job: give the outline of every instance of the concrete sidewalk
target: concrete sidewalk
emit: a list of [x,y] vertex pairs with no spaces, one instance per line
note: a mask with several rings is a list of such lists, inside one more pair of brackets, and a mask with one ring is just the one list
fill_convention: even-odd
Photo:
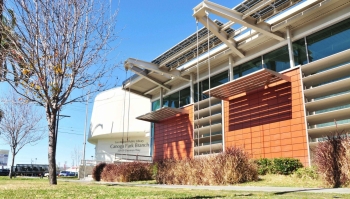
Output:
[[[246,186],[203,186],[181,185],[170,185],[148,184],[142,184],[144,185],[136,184],[131,184],[129,185],[144,187],[164,188],[179,189],[190,189],[205,190],[216,190],[237,191],[248,191],[271,192],[283,194],[283,193],[296,192],[322,193],[331,193],[346,194],[350,194],[350,188],[308,188],[286,187],[268,187]],[[123,183],[123,185],[127,185],[125,184]],[[120,183],[115,183],[118,184]]]
[[350,188],[312,188],[290,187],[271,187],[265,186],[267,187],[249,186],[206,186],[184,185],[172,185],[150,184],[141,184],[129,183],[107,182],[99,182],[93,181],[90,177],[89,179],[73,180],[61,180],[64,181],[76,182],[87,183],[93,183],[113,185],[131,186],[146,187],[163,188],[172,189],[205,190],[215,190],[238,191],[246,191],[253,192],[251,191],[266,192],[271,192],[281,194],[292,192],[297,192],[320,193],[327,193],[350,194]]

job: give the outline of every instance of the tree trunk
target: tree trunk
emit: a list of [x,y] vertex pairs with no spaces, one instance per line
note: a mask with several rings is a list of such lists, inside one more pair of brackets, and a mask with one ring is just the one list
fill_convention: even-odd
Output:
[[[13,151],[12,153],[12,160],[10,170],[9,176],[11,180],[14,175],[13,168],[14,167],[15,155],[16,155]],[[14,151],[16,150],[12,150]]]
[[56,142],[57,138],[56,133],[56,123],[57,119],[56,117],[56,113],[57,112],[53,113],[49,116],[46,117],[48,117],[49,133],[49,140],[48,153],[49,171],[49,183],[52,185],[57,185],[56,165]]

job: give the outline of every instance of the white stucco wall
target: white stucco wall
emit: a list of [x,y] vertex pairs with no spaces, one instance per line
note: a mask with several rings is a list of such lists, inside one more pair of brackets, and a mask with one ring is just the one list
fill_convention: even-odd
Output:
[[120,138],[110,139],[99,139],[97,144],[96,147],[96,152],[95,156],[97,161],[113,161],[116,154],[117,158],[123,159],[127,155],[134,155],[149,156],[149,150],[150,144],[149,137],[129,137],[127,143],[125,138],[124,142],[122,142]]
[[[101,93],[96,96],[93,107],[90,124],[90,132],[88,136],[88,141],[91,143],[96,145],[95,153],[96,160],[101,161],[113,161],[114,159],[115,153],[122,153],[127,152],[136,155],[149,155],[149,142],[150,123],[136,119],[136,117],[144,114],[150,112],[150,100],[147,98],[127,92],[126,92],[119,87]],[[123,141],[123,145],[127,144],[126,141],[129,137],[129,149],[126,145],[121,151],[122,139]],[[148,147],[142,147],[141,143],[147,143]],[[130,109],[129,106],[129,98],[130,100]],[[126,146],[127,151],[124,151]],[[110,146],[115,145],[114,148]],[[132,144],[135,147],[131,147]]]

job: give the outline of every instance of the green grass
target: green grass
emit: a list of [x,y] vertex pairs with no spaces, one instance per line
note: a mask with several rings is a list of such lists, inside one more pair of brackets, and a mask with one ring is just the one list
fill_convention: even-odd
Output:
[[241,186],[264,186],[285,187],[295,187],[314,188],[324,188],[326,187],[322,180],[318,179],[317,180],[313,179],[304,179],[298,178],[292,175],[287,175],[289,176],[282,175],[269,174],[265,175],[259,176],[259,181],[255,182],[250,182],[239,184],[236,185]]
[[91,183],[68,182],[62,181],[58,181],[58,185],[55,186],[49,185],[48,179],[30,178],[20,178],[20,177],[11,180],[6,177],[0,177],[0,198],[27,198],[25,199],[34,198],[245,198],[249,199],[262,198],[324,198],[332,198],[336,197],[341,198],[350,198],[348,195],[334,194],[315,194],[299,192],[301,193],[294,192],[290,193],[274,193],[252,192],[246,192],[201,190],[179,189],[167,189],[147,187],[138,187],[132,184],[124,185],[110,185]]

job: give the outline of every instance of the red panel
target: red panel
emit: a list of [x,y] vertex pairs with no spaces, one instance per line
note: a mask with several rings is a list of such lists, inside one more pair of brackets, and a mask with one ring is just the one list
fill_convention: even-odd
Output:
[[193,106],[189,106],[185,108],[188,112],[189,110],[189,115],[181,115],[171,119],[165,120],[159,123],[155,123],[154,142],[154,146],[153,157],[154,161],[161,160],[167,158],[171,158],[180,159],[193,156],[193,125],[192,127],[193,121],[192,122],[193,114]]

